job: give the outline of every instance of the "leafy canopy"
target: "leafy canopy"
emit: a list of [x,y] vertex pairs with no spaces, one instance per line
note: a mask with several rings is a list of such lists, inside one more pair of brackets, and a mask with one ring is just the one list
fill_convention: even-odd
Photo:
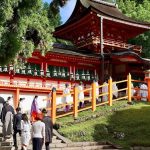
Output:
[[[150,23],[150,1],[148,0],[118,0],[118,5],[120,9],[121,9],[124,14],[134,19],[141,21],[148,22]],[[146,33],[140,35],[134,39],[131,40],[130,43],[138,45],[142,45],[143,47],[143,57],[145,57],[150,58],[150,49],[149,51],[150,43],[150,32],[146,32]]]
[[13,62],[13,63],[17,62],[17,58],[19,57],[17,56],[26,58],[30,57],[34,49],[38,48],[42,53],[43,54],[50,50],[52,43],[54,40],[51,33],[54,31],[54,27],[60,24],[60,15],[58,14],[59,10],[59,6],[63,6],[64,5],[66,1],[60,0],[53,0],[49,7],[49,4],[43,4],[42,0],[0,0],[0,13],[1,11],[0,18],[0,64],[8,64]]

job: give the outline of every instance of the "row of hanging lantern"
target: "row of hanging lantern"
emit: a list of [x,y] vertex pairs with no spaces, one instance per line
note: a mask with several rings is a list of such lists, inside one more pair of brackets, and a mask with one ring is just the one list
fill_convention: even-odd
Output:
[[[74,80],[81,80],[88,81],[96,79],[98,79],[98,75],[94,74],[88,70],[79,70],[77,69],[75,73],[75,75],[73,72],[69,72],[69,69],[64,67],[62,67],[50,66],[51,69],[48,68],[46,72],[46,77],[62,78]],[[22,69],[18,68],[14,68],[14,66],[13,65],[9,65],[9,67],[5,65],[4,67],[0,66],[0,72],[8,72],[14,70],[15,73],[18,74],[30,75],[39,76],[45,76],[44,71],[44,70],[40,69],[42,70],[38,70],[35,68],[31,68],[30,63],[28,66],[24,66]]]
[[49,69],[46,73],[46,76],[51,76],[57,78],[68,78],[69,77],[69,73],[67,67],[65,70],[65,67],[59,67],[53,66],[55,67],[51,66],[51,68],[52,68],[50,73]]
[[[80,75],[78,69],[75,74],[75,80],[83,80],[88,81],[93,80],[98,77],[96,76],[98,75],[94,75],[88,70],[82,70],[82,74],[81,72]],[[71,77],[71,79],[74,79],[74,76],[72,72]]]

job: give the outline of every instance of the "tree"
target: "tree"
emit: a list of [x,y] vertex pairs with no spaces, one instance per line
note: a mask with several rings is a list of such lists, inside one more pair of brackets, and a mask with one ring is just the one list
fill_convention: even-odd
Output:
[[49,8],[47,4],[43,4],[41,0],[0,0],[0,13],[1,11],[0,20],[0,64],[8,64],[12,62],[17,62],[19,56],[26,58],[30,57],[35,48],[37,48],[41,50],[42,54],[46,53],[47,51],[51,49],[52,45],[52,43],[54,40],[51,33],[54,31],[54,26],[59,23],[61,23],[59,21],[60,17],[57,12],[59,12],[59,6],[63,6],[65,4],[66,0],[53,0]]
[[[138,0],[132,1],[134,0],[129,0],[123,1],[125,0],[119,0],[118,3],[119,7],[125,15],[129,16],[130,17],[139,21],[148,22],[150,22],[150,4],[149,0],[144,0],[142,1]],[[149,31],[145,33],[140,35],[135,38],[130,40],[129,42],[132,44],[138,45],[142,45],[143,49],[143,51],[142,56],[148,58],[150,58],[150,53],[149,49],[150,45],[150,33]]]

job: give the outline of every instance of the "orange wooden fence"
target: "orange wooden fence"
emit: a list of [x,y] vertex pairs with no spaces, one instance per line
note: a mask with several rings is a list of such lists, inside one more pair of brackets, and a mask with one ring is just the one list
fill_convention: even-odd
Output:
[[[92,83],[91,88],[88,88],[81,91],[78,90],[78,87],[74,87],[73,92],[69,94],[72,95],[73,96],[73,100],[72,102],[59,105],[56,105],[56,99],[59,98],[57,97],[62,98],[68,95],[64,95],[58,96],[55,89],[52,93],[52,103],[51,108],[48,109],[51,110],[52,114],[51,112],[52,121],[55,123],[57,118],[63,117],[69,115],[73,115],[74,118],[78,117],[78,113],[81,111],[87,110],[88,109],[92,109],[93,113],[96,109],[96,107],[102,105],[107,104],[110,106],[112,106],[115,101],[126,99],[129,101],[127,102],[131,102],[132,96],[131,94],[133,89],[132,89],[131,85],[134,80],[131,79],[131,75],[129,73],[126,80],[119,81],[115,82],[113,82],[111,78],[109,79],[107,84],[104,84],[97,87],[95,82]],[[102,87],[104,87],[106,86],[108,87],[108,91],[109,92],[105,93],[100,92],[98,96],[101,101],[102,102],[97,102],[96,99],[97,95],[96,94],[96,90],[98,87],[99,91],[102,91]],[[68,105],[71,105],[72,107],[73,108],[69,111],[65,113],[60,114],[56,111],[60,108],[63,108]],[[122,84],[120,83],[125,83],[127,86],[124,88],[116,90],[118,91],[113,91],[113,84]],[[89,103],[89,105],[83,108],[78,109],[79,102],[85,102],[83,101],[88,101]],[[80,92],[84,92],[84,95],[87,95],[84,99],[79,101],[78,99],[78,95]],[[113,94],[114,92],[125,93],[118,97],[113,99]],[[107,96],[108,98],[108,100],[107,101],[103,101],[103,96]],[[87,94],[88,93],[90,94]]]

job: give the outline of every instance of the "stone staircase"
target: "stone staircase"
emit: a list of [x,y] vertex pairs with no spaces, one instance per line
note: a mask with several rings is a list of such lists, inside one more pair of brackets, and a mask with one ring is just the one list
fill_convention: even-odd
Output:
[[[72,142],[69,140],[60,135],[55,129],[54,131],[54,135],[52,141],[52,143],[50,145],[50,149],[53,150],[100,150],[104,149],[109,150],[117,150],[117,148],[111,144],[107,142]],[[15,150],[15,148],[11,145],[13,145],[13,141],[12,137],[9,139],[5,141],[1,141],[3,140],[2,135],[2,133],[0,133],[0,150]],[[18,150],[22,149],[21,148],[20,138],[19,136],[17,137],[18,141]],[[32,146],[31,143],[28,149],[28,150],[32,150]],[[45,150],[45,148],[43,145],[43,150]]]

